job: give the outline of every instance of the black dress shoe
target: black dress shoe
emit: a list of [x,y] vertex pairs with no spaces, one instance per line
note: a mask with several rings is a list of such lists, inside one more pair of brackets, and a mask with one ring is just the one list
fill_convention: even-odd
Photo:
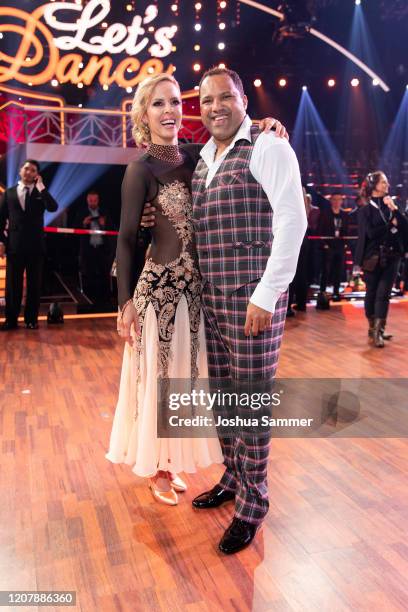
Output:
[[27,328],[25,329],[35,330],[39,328],[38,323],[26,323],[25,327]]
[[294,317],[296,313],[294,312],[296,311],[291,308],[288,308],[286,314],[286,318],[290,317]]
[[234,517],[232,522],[225,532],[219,544],[219,550],[225,554],[233,554],[247,547],[252,541],[256,533],[259,526]]
[[6,331],[13,330],[18,328],[18,324],[13,322],[5,321],[0,326],[0,331]]
[[224,503],[235,499],[235,493],[224,489],[220,485],[216,484],[209,492],[205,492],[193,499],[192,504],[195,508],[201,509],[214,508],[218,507]]

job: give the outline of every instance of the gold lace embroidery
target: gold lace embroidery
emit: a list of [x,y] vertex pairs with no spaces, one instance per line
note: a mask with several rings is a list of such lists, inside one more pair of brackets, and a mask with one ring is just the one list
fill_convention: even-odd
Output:
[[183,244],[183,251],[186,247],[187,243],[191,243],[193,235],[192,216],[192,202],[191,195],[185,184],[176,180],[162,187],[158,196],[158,201],[162,209],[164,215],[168,218],[175,228],[177,233]]
[[[177,180],[161,188],[158,199],[163,211],[175,228],[182,243],[182,250],[179,257],[165,265],[154,262],[151,258],[147,259],[134,294],[134,304],[139,316],[140,327],[143,332],[145,316],[148,306],[151,302],[156,314],[158,327],[158,378],[161,382],[161,396],[165,401],[169,383],[168,369],[172,356],[170,351],[177,306],[182,296],[186,298],[188,308],[191,346],[191,382],[193,387],[198,377],[197,359],[199,350],[199,331],[202,282],[197,266],[188,250],[191,246],[193,236],[191,194],[184,184]],[[140,383],[141,335],[136,338],[135,348],[138,353],[136,379]],[[135,417],[137,419],[137,406]]]

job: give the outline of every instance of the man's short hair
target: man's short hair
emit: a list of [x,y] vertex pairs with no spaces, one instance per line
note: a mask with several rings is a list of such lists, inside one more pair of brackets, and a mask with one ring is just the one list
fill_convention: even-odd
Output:
[[21,167],[28,163],[36,167],[38,174],[40,171],[40,165],[38,161],[33,159],[26,159],[23,163]]
[[99,198],[100,196],[99,192],[94,189],[92,189],[88,191],[86,195],[88,196],[89,195],[97,195]]
[[229,76],[232,81],[242,97],[245,95],[242,81],[238,73],[233,70],[227,68],[213,67],[205,72],[202,77],[199,84],[199,89],[201,89],[202,84],[205,78],[213,76],[221,75],[225,75]]

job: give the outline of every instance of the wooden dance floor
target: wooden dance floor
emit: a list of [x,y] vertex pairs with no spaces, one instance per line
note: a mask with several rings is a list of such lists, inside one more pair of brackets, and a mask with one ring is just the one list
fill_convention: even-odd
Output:
[[[269,469],[270,512],[252,547],[234,556],[224,557],[216,547],[233,511],[230,503],[216,510],[192,511],[191,499],[216,483],[222,470],[219,465],[186,477],[189,488],[175,508],[155,503],[144,481],[134,476],[129,467],[112,465],[105,458],[118,388],[122,349],[113,317],[67,319],[63,327],[47,327],[43,321],[38,332],[23,329],[1,335],[0,506],[0,590],[76,590],[76,610],[87,611],[285,611],[408,610],[408,444],[403,438],[353,438],[273,439]],[[368,345],[365,319],[361,305],[343,304],[321,313],[312,308],[287,321],[279,368],[279,377],[377,377],[408,378],[408,300],[391,304],[388,329],[396,335],[382,351]]]

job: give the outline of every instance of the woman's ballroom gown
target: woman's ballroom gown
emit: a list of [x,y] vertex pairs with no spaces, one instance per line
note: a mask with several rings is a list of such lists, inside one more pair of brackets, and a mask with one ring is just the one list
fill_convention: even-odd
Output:
[[[196,148],[190,147],[177,149],[152,145],[142,157],[128,166],[122,185],[122,211],[117,253],[118,297],[120,307],[133,295],[133,301],[140,320],[141,336],[134,335],[133,347],[125,344],[118,401],[114,417],[107,459],[114,463],[130,464],[134,473],[143,477],[153,476],[159,470],[174,472],[195,472],[197,467],[205,467],[213,463],[222,463],[223,459],[218,439],[214,430],[212,438],[159,438],[157,429],[158,407],[158,380],[164,390],[171,379],[188,379],[194,384],[198,379],[208,379],[208,375],[203,316],[200,309],[201,283],[194,246],[192,220],[191,179],[196,161]],[[134,290],[134,275],[132,263],[135,259],[136,238],[145,201],[156,206],[155,225],[151,230],[152,242],[144,268]]]

